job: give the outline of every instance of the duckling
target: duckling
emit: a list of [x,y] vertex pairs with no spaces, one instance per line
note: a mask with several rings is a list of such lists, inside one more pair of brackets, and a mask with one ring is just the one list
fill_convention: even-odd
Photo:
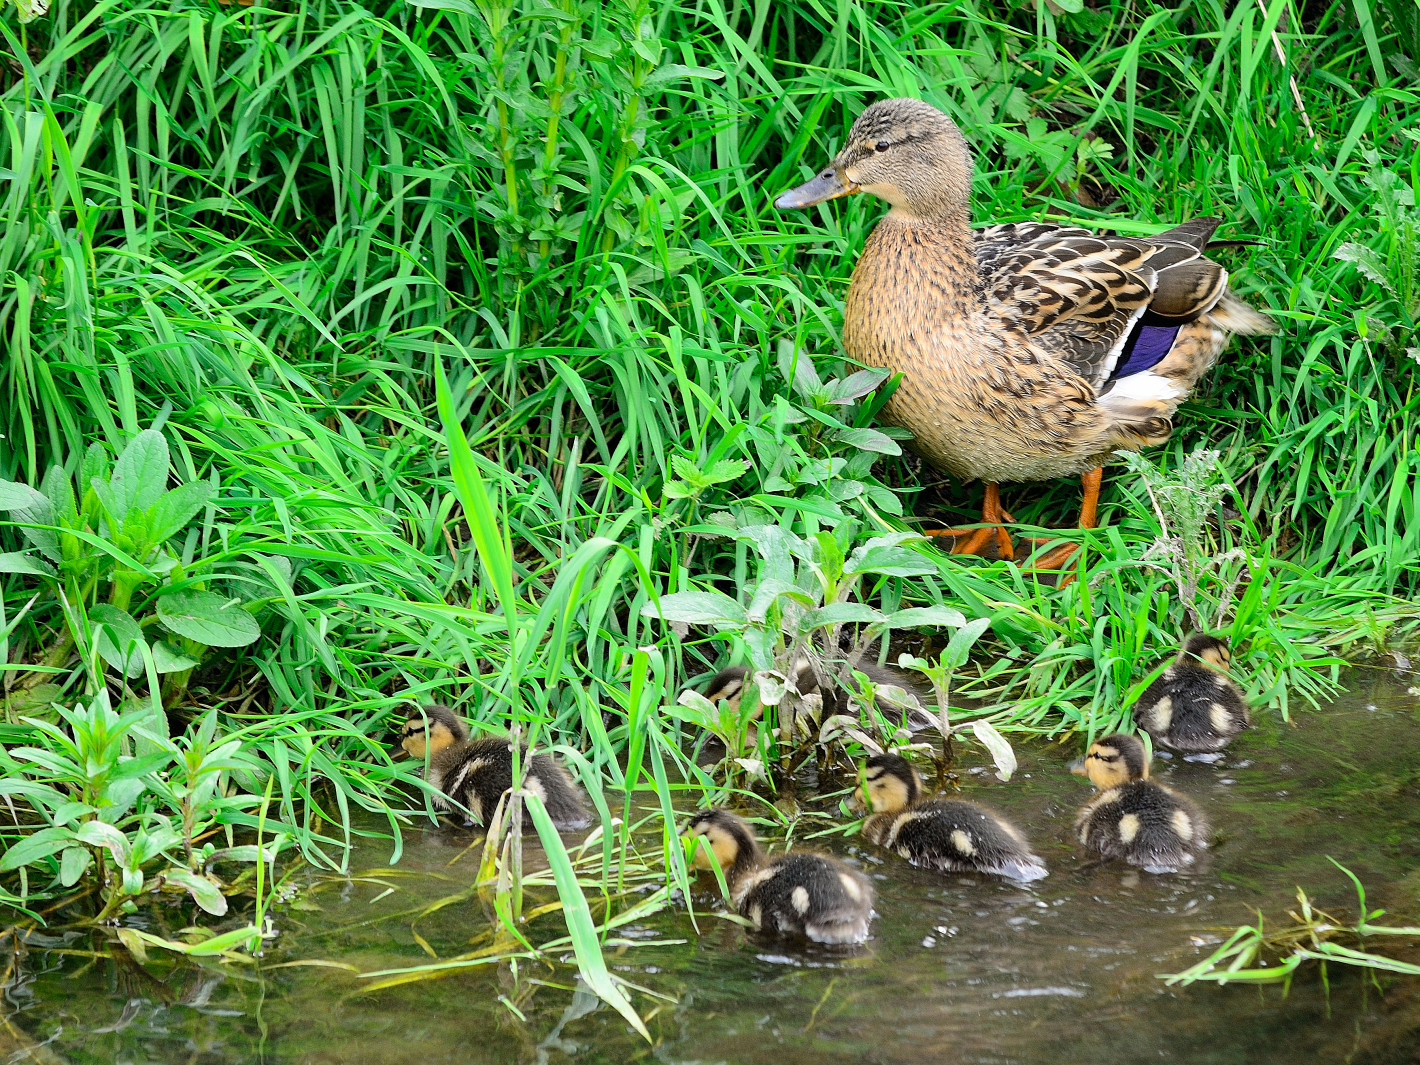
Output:
[[[878,705],[886,716],[901,715],[908,729],[915,732],[933,727],[934,719],[929,709],[933,701],[920,681],[904,671],[869,661],[853,667],[875,686],[893,686],[907,693],[907,701],[886,698],[886,693],[879,694]],[[728,701],[732,712],[738,711],[738,702],[751,671],[743,666],[731,666],[720,671],[705,685],[703,695],[713,703]],[[842,713],[846,700],[845,692],[835,688],[825,694],[813,668],[800,660],[795,671],[795,685],[802,695],[819,694],[824,696],[825,711],[829,714]]]
[[735,907],[761,931],[791,937],[802,937],[824,944],[856,944],[866,940],[874,904],[874,888],[865,875],[837,860],[816,853],[794,852],[772,860],[766,857],[751,829],[742,819],[724,810],[707,810],[696,815],[689,823],[688,834],[706,841],[696,849],[694,864],[700,870],[714,869],[708,847],[721,867]]
[[[432,705],[408,715],[401,733],[400,747],[411,757],[423,761],[428,753],[427,782],[440,793],[432,798],[435,808],[448,811],[461,807],[469,811],[476,822],[485,827],[502,797],[512,786],[512,745],[508,736],[493,735],[470,741],[467,726],[448,706]],[[552,820],[561,829],[583,828],[591,822],[580,790],[568,773],[549,754],[534,754],[529,764],[525,748],[522,753],[525,788],[542,799]]]
[[1079,811],[1074,825],[1081,843],[1108,859],[1121,858],[1152,873],[1174,872],[1194,862],[1197,854],[1206,848],[1210,827],[1196,805],[1184,796],[1148,780],[1148,758],[1142,742],[1135,736],[1115,733],[1092,744],[1085,758],[1071,767],[1072,772],[1087,776],[1100,792]]
[[1194,633],[1188,637],[1176,659],[1142,695],[1133,707],[1134,719],[1156,742],[1186,754],[1216,752],[1226,747],[1237,733],[1250,725],[1249,711],[1238,688],[1225,674],[1230,662],[1230,651],[1227,642],[1203,633]]
[[869,757],[864,768],[864,785],[854,795],[859,802],[872,808],[862,827],[863,838],[896,853],[913,865],[943,872],[981,872],[1029,882],[1049,875],[1043,861],[1032,852],[1020,832],[998,815],[970,801],[946,799],[922,799],[922,781],[908,761],[895,753]]

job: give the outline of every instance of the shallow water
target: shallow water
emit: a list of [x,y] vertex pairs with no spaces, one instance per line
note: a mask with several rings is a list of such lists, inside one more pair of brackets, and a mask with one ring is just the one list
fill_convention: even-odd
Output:
[[[303,959],[337,959],[365,971],[427,962],[403,912],[463,888],[477,856],[448,865],[475,836],[448,829],[411,832],[399,868],[382,868],[388,846],[367,845],[351,867],[373,869],[372,878],[325,886],[275,916],[281,934],[257,966],[122,962],[48,950],[37,941],[15,959],[5,988],[10,1028],[67,1062],[509,1063],[612,1062],[862,1063],[1287,1062],[1413,1062],[1420,1059],[1420,978],[1383,979],[1380,990],[1357,973],[1333,968],[1329,1002],[1315,974],[1299,978],[1286,998],[1278,987],[1167,988],[1155,975],[1187,968],[1258,910],[1282,919],[1301,884],[1319,905],[1353,915],[1355,894],[1326,856],[1352,867],[1396,923],[1420,924],[1420,700],[1390,673],[1356,670],[1344,700],[1286,726],[1266,711],[1217,766],[1158,760],[1154,776],[1198,799],[1215,822],[1215,844],[1199,869],[1184,875],[1158,877],[1117,864],[1093,866],[1070,838],[1070,822],[1089,788],[1063,771],[1073,752],[1049,745],[1018,748],[1022,768],[1008,785],[984,773],[967,776],[963,794],[994,806],[1022,826],[1052,870],[1048,879],[1027,886],[981,877],[944,877],[914,869],[855,840],[830,844],[874,875],[880,894],[873,938],[859,953],[796,949],[751,939],[731,923],[702,918],[699,937],[682,914],[670,910],[622,931],[631,940],[684,939],[682,944],[613,949],[608,960],[621,976],[675,1000],[635,999],[656,1041],[645,1045],[613,1012],[571,987],[570,967],[525,963],[516,979],[506,966],[464,971],[445,979],[362,995],[347,972],[275,965]],[[462,902],[420,922],[418,931],[441,956],[456,954],[490,919],[477,902]]]

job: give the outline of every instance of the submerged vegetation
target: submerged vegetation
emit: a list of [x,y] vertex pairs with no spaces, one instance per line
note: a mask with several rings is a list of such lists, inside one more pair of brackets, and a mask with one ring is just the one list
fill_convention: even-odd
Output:
[[[0,674],[6,723],[3,897],[18,921],[108,921],[164,893],[217,916],[242,893],[242,926],[148,945],[218,953],[261,944],[265,909],[281,892],[277,851],[343,872],[351,835],[386,822],[399,858],[399,829],[423,805],[414,768],[390,760],[387,730],[415,702],[439,701],[562,757],[587,785],[601,828],[570,857],[534,797],[531,821],[547,850],[568,938],[530,943],[516,793],[479,875],[502,922],[489,955],[570,944],[587,983],[639,1025],[618,978],[600,960],[633,876],[669,869],[657,894],[623,903],[639,912],[689,888],[671,798],[723,785],[688,759],[688,739],[711,723],[684,685],[729,660],[790,670],[797,648],[896,660],[909,649],[940,695],[940,710],[995,722],[974,733],[997,759],[999,731],[1112,732],[1187,627],[1228,635],[1253,705],[1285,713],[1333,688],[1342,656],[1412,634],[1420,588],[1416,187],[1420,186],[1420,105],[1412,2],[672,5],[658,0],[60,1],[0,21],[8,78],[0,240]],[[940,484],[876,421],[882,378],[844,363],[837,328],[851,262],[880,209],[853,200],[781,218],[768,200],[829,155],[863,105],[880,95],[920,95],[947,109],[976,147],[978,220],[1069,219],[1083,225],[1146,233],[1193,215],[1220,214],[1228,236],[1262,242],[1223,252],[1235,286],[1284,324],[1278,336],[1233,344],[1164,447],[1108,480],[1100,529],[1081,534],[1080,578],[1062,589],[1004,563],[943,555],[915,531],[974,520],[981,487]],[[1074,486],[1024,487],[1008,501],[1023,524],[1049,527],[1075,506]],[[742,761],[793,769],[809,747],[722,723]]]

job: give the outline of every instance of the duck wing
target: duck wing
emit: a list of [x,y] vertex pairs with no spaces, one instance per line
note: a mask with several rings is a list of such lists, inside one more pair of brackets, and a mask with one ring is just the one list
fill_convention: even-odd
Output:
[[1220,219],[1199,217],[1151,238],[1094,234],[1082,228],[1033,223],[1002,224],[977,231],[975,249],[985,309],[1005,327],[1026,332],[1034,346],[1056,356],[1100,392],[1112,381],[1149,370],[1169,354],[1181,326],[1207,313],[1225,296],[1228,273],[1202,254]]

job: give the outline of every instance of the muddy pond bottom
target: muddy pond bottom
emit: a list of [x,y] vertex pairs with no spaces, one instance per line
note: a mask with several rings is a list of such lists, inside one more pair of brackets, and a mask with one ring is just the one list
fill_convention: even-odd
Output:
[[[370,993],[349,970],[288,963],[317,959],[365,972],[430,962],[411,928],[412,914],[468,885],[477,854],[450,864],[477,836],[446,828],[407,832],[402,862],[391,870],[388,841],[362,845],[346,882],[325,881],[274,913],[279,936],[255,966],[132,961],[49,950],[37,939],[11,963],[0,1052],[11,1061],[123,1063],[459,1063],[665,1062],[804,1063],[1123,1063],[1420,1062],[1420,977],[1380,977],[1333,966],[1329,996],[1314,969],[1304,971],[1285,997],[1280,987],[1167,987],[1156,976],[1189,968],[1260,909],[1271,921],[1284,920],[1299,887],[1330,912],[1355,917],[1355,892],[1328,856],[1352,868],[1394,924],[1420,924],[1420,701],[1393,674],[1355,669],[1345,698],[1288,726],[1266,711],[1216,765],[1157,758],[1153,777],[1196,798],[1216,826],[1213,848],[1192,873],[1159,877],[1119,864],[1093,865],[1071,836],[1072,817],[1090,789],[1064,770],[1072,751],[1046,744],[1019,744],[1020,770],[1008,785],[983,772],[965,776],[963,795],[993,805],[1022,828],[1052,872],[1036,884],[921,872],[853,838],[827,844],[873,876],[880,896],[871,940],[860,950],[798,949],[751,937],[730,922],[701,917],[699,935],[674,907],[622,929],[606,960],[619,976],[662,997],[633,993],[655,1042],[649,1045],[577,984],[570,958],[493,965]],[[420,919],[416,932],[440,958],[459,954],[489,923],[484,907],[471,899]],[[1420,961],[1400,943],[1384,943],[1379,951]]]

